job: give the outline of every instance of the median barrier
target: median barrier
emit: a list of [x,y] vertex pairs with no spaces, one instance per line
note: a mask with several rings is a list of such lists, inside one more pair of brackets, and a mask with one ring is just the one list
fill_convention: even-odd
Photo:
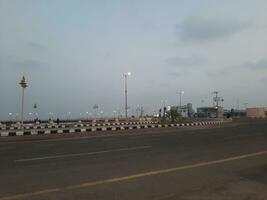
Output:
[[2,137],[13,136],[34,135],[52,134],[73,133],[88,132],[99,131],[112,131],[121,130],[140,129],[161,128],[174,127],[193,126],[214,125],[225,123],[232,122],[231,120],[227,120],[223,121],[213,121],[197,122],[187,123],[167,124],[163,124],[153,123],[147,124],[137,123],[137,125],[126,125],[126,124],[122,126],[120,122],[119,126],[95,126],[97,127],[87,126],[88,125],[77,127],[67,128],[67,126],[48,126],[49,129],[32,129],[16,130],[8,129],[0,130],[0,136]]

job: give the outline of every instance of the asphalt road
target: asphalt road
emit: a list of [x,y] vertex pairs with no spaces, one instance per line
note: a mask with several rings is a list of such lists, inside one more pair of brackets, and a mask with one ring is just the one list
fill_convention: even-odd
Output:
[[155,130],[154,133],[133,135],[101,137],[72,138],[57,140],[0,143],[0,200],[23,199],[54,200],[62,199],[67,200],[80,199],[106,199],[110,200],[117,199],[134,199],[171,200],[222,199],[267,200],[267,121],[259,121],[209,129],[199,129],[180,131],[164,131],[160,129]]

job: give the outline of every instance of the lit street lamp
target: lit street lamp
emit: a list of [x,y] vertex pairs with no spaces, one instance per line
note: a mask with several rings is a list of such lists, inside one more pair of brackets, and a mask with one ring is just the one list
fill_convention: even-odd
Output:
[[47,113],[49,114],[49,118],[51,121],[53,117],[53,113],[51,112]]
[[87,111],[86,113],[87,115],[87,119],[89,122],[89,115],[90,115],[92,114]]
[[128,93],[127,88],[127,77],[131,75],[131,72],[126,72],[128,73],[123,74],[123,76],[125,80],[125,118],[127,119],[128,118],[127,115],[128,106],[127,103],[128,103],[127,100],[128,102],[127,95],[127,91]]
[[21,107],[21,126],[23,129],[23,125],[24,111],[24,90],[27,86],[27,83],[25,78],[23,75],[22,79],[19,84],[21,85],[22,89],[22,100],[21,104],[22,102]]
[[101,109],[100,114],[100,118],[103,118],[104,114],[104,113]]
[[67,117],[70,122],[71,116],[71,112],[68,112],[67,115],[69,117]]
[[115,109],[113,112],[114,118],[116,118],[116,115],[117,111]]
[[38,118],[38,113],[35,113],[36,121]]
[[32,121],[32,114],[34,114],[30,112],[29,115],[29,120]]
[[9,120],[12,121],[12,113],[9,113]]
[[94,113],[95,116],[93,117],[97,118],[98,114],[98,108],[99,108],[98,104],[96,104],[93,106],[94,112]]
[[19,121],[19,113],[15,113],[15,121]]

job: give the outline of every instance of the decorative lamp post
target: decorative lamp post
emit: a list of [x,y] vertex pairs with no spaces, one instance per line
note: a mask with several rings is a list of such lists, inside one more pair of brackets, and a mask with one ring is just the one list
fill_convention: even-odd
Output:
[[28,86],[26,80],[24,76],[23,76],[21,81],[19,82],[21,83],[19,83],[22,88],[22,95],[21,110],[21,128],[23,128],[23,124],[24,112],[24,91],[27,86]]

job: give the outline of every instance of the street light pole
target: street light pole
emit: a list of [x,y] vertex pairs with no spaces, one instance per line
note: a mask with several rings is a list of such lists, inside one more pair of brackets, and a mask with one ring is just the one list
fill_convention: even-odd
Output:
[[54,113],[50,112],[48,113],[49,117],[49,121],[52,120],[52,114]]
[[125,84],[125,117],[127,120],[127,74],[124,74]]
[[86,115],[87,113],[87,121],[89,121],[89,114],[90,114],[87,110]]
[[128,104],[127,93],[128,93],[127,88],[127,77],[131,75],[131,72],[127,72],[127,73],[123,75],[125,80],[125,116],[126,120],[128,117],[127,113],[128,107],[127,102]]
[[34,114],[30,112],[29,115],[29,120],[32,121],[32,114]]
[[37,104],[35,103],[33,107],[34,109],[34,113],[33,113],[35,116],[36,121],[38,118],[37,108]]
[[115,110],[113,111],[114,119],[116,119],[116,115],[117,111]]
[[22,95],[21,110],[21,127],[23,127],[23,123],[24,113],[24,89],[28,86],[26,80],[24,76],[23,75],[22,79],[19,84],[21,85],[22,89]]

